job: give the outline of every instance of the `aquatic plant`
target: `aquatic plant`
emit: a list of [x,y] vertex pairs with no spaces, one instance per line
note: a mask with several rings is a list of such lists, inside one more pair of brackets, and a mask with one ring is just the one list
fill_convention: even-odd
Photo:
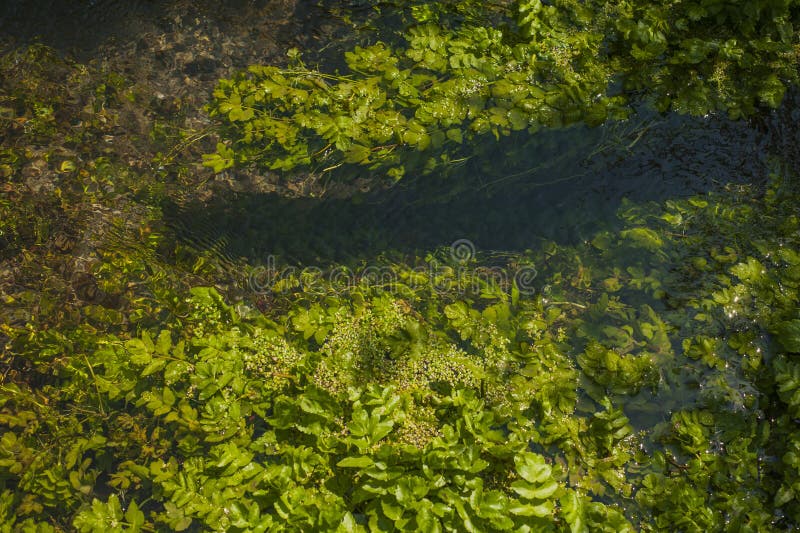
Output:
[[[525,259],[539,264],[541,290],[532,295],[489,281],[461,295],[441,290],[457,270],[435,270],[436,283],[411,283],[426,275],[403,263],[390,264],[397,281],[392,287],[364,284],[310,292],[286,291],[291,282],[273,286],[271,312],[230,305],[214,288],[191,288],[181,313],[133,332],[105,333],[83,326],[41,332],[7,327],[15,369],[27,360],[32,368],[3,383],[0,467],[2,521],[16,528],[144,530],[222,529],[231,530],[535,530],[606,531],[645,530],[785,530],[798,524],[795,415],[800,376],[793,357],[798,348],[798,228],[796,179],[775,174],[765,196],[739,190],[653,205],[625,205],[620,211],[624,229],[599,233],[587,244],[571,247],[553,245]],[[322,287],[323,279],[297,281]]]
[[[115,75],[98,78],[35,47],[0,66],[28,70],[23,77],[1,76],[5,132],[0,150],[4,197],[0,201],[0,226],[4,276],[0,288],[0,529],[12,531],[161,531],[214,529],[236,531],[661,531],[786,531],[799,525],[800,434],[796,422],[800,406],[800,227],[798,175],[778,160],[768,181],[656,204],[625,203],[619,210],[620,229],[601,229],[574,247],[545,242],[534,251],[506,254],[503,274],[464,286],[459,268],[415,268],[446,263],[450,250],[383,264],[393,284],[359,283],[344,287],[311,273],[286,277],[265,290],[259,306],[214,287],[215,258],[183,250],[162,222],[163,175],[133,169],[97,147],[127,95],[137,99]],[[763,27],[766,10],[740,20],[710,1],[695,14],[697,25],[713,16]],[[91,250],[89,269],[72,273],[67,252],[81,246]],[[88,101],[70,105],[58,78],[66,71]],[[515,274],[520,265],[536,265],[535,285],[521,287]],[[80,128],[67,127],[57,116],[85,116]],[[469,268],[499,268],[470,256]],[[795,4],[770,2],[771,16]],[[74,154],[56,151],[66,140]],[[416,17],[437,16],[417,8]]]
[[[471,2],[458,2],[435,8],[413,6],[398,39],[355,46],[343,55],[347,66],[336,73],[306,66],[297,50],[291,50],[289,66],[251,66],[246,73],[220,81],[208,110],[217,120],[222,139],[215,153],[205,156],[205,164],[218,173],[237,164],[280,170],[307,169],[320,174],[354,164],[397,181],[408,173],[426,173],[467,157],[475,150],[474,137],[506,135],[579,122],[595,125],[629,115],[628,104],[645,98],[662,111],[672,110],[700,115],[722,111],[735,118],[751,114],[760,106],[777,107],[788,85],[796,81],[798,4],[792,1],[751,0],[743,3],[697,2],[662,3],[645,1],[605,2],[518,0],[501,9]],[[459,16],[443,16],[454,5]],[[352,169],[349,180],[364,173]]]

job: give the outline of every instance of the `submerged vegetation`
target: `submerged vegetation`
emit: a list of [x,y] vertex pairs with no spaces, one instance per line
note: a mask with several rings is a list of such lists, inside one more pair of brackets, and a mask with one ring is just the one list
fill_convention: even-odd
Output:
[[[347,282],[320,270],[271,272],[185,244],[165,221],[165,211],[190,187],[205,185],[183,150],[209,132],[183,131],[172,122],[155,120],[136,137],[118,129],[163,104],[118,74],[61,59],[43,46],[14,49],[0,60],[0,302],[0,531],[610,531],[784,531],[800,527],[800,188],[796,152],[773,153],[771,172],[759,182],[725,185],[701,195],[619,206],[617,227],[599,227],[581,243],[546,242],[487,260],[462,240],[457,247],[375,257]],[[774,107],[796,75],[793,1],[764,0],[740,6],[713,1],[657,6],[644,3],[518,2],[510,19],[497,7],[497,32],[479,25],[485,12],[463,1],[451,12],[419,2],[398,13],[413,23],[399,42],[356,47],[346,57],[353,75],[323,74],[294,58],[288,68],[254,67],[248,75],[221,81],[209,109],[226,122],[218,153],[205,161],[220,172],[235,161],[284,168],[349,164],[385,169],[396,179],[409,167],[429,169],[473,154],[475,135],[622,117],[628,100],[644,92],[666,110],[752,114],[760,104]],[[452,91],[478,76],[481,84],[471,104]],[[251,282],[244,292],[232,279],[243,272]],[[788,127],[786,144],[797,143],[792,118]],[[152,160],[125,160],[135,150]]]
[[[205,164],[219,172],[236,164],[288,170],[303,166],[321,174],[346,165],[360,165],[397,180],[409,173],[430,172],[474,154],[475,142],[491,133],[495,137],[522,130],[532,131],[583,121],[591,125],[628,116],[630,102],[645,98],[662,111],[671,110],[699,115],[722,111],[734,118],[751,115],[758,106],[777,107],[788,84],[796,81],[799,43],[795,30],[800,14],[796,1],[762,0],[733,3],[713,1],[664,3],[647,1],[518,0],[501,7],[484,7],[478,2],[412,3],[400,34],[346,51],[344,72],[309,68],[301,61],[298,50],[291,50],[289,67],[254,66],[245,74],[220,82],[208,110],[222,122],[225,142],[218,144],[216,152],[205,157]],[[384,8],[393,15],[399,8]]]

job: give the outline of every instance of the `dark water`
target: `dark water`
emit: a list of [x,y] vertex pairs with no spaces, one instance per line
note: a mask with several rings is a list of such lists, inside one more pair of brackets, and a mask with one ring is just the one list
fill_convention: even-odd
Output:
[[[237,16],[245,15],[251,9],[263,9],[271,4],[278,11],[280,2],[270,2],[266,0],[228,0],[221,2],[206,0],[5,0],[0,3],[0,36],[22,44],[35,40],[64,52],[69,52],[81,59],[92,58],[100,46],[112,42],[121,43],[139,38],[145,33],[169,31],[181,17],[194,17],[208,19],[224,31],[227,26],[236,23]],[[251,24],[255,25],[259,22],[252,19]]]
[[[616,213],[625,197],[636,202],[682,197],[719,188],[729,183],[762,183],[769,171],[768,153],[792,148],[775,145],[775,139],[788,139],[787,134],[772,135],[782,122],[773,115],[757,120],[732,122],[722,117],[697,118],[643,114],[628,121],[597,128],[578,127],[517,136],[498,142],[486,137],[468,162],[439,174],[406,177],[392,189],[342,199],[284,198],[276,195],[220,194],[209,203],[166,206],[167,223],[191,246],[256,264],[273,255],[291,263],[302,264],[361,261],[390,249],[409,254],[447,245],[458,239],[470,239],[479,250],[522,250],[536,246],[543,239],[575,244],[616,223]],[[177,0],[122,0],[40,1],[8,0],[0,3],[0,40],[24,43],[34,39],[85,58],[98,57],[112,48],[143,37],[184,39],[176,29],[184,20],[203,21],[200,40],[229,32],[242,37],[235,45],[242,48],[249,38],[289,17],[298,24],[277,28],[287,42],[308,37],[321,24],[317,3],[268,0],[197,1]],[[329,44],[308,39],[305,46],[323,49]],[[174,54],[192,45],[188,39],[171,50]],[[779,113],[790,114],[799,107],[791,103]],[[260,57],[258,50],[240,61],[252,61]]]
[[64,51],[88,52],[110,38],[125,39],[133,38],[138,34],[157,25],[170,3],[162,0],[111,0],[43,1],[5,0],[0,5],[0,34],[23,43],[36,39],[45,44]]
[[118,40],[134,39],[146,31],[165,27],[170,23],[169,16],[182,7],[189,7],[198,16],[211,16],[223,19],[244,6],[253,3],[246,0],[219,2],[205,1],[155,0],[4,0],[0,4],[0,35],[13,37],[19,42],[27,42],[35,39],[47,45],[61,50],[87,54],[110,38]]
[[458,239],[470,239],[479,250],[523,250],[535,247],[545,239],[567,244],[589,239],[598,231],[618,224],[617,211],[625,198],[638,202],[684,197],[724,187],[728,183],[762,183],[768,173],[770,137],[762,125],[716,117],[706,119],[676,116],[651,116],[600,128],[577,127],[510,138],[498,143],[489,137],[477,156],[447,174],[405,178],[394,188],[348,199],[282,198],[274,194],[221,196],[209,204],[167,208],[168,220],[185,239],[202,247],[202,240],[215,243],[220,252],[255,264],[272,255],[294,264],[350,263],[366,260],[389,249],[411,255],[447,245]]

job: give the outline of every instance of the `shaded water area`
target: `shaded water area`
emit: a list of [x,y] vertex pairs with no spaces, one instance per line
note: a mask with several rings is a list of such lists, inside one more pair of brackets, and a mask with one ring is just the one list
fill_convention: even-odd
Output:
[[431,175],[407,178],[389,190],[362,193],[348,199],[285,198],[275,194],[226,194],[208,204],[186,205],[167,210],[169,223],[175,226],[182,237],[202,247],[201,241],[213,242],[226,255],[257,263],[272,255],[291,264],[320,264],[360,262],[390,249],[409,255],[448,245],[459,239],[469,239],[482,251],[520,251],[535,247],[545,239],[571,245],[590,238],[600,230],[614,228],[623,199],[639,202],[681,198],[711,190],[720,190],[727,184],[762,183],[769,170],[770,137],[764,126],[740,121],[652,115],[598,128],[575,126],[562,131],[542,131],[531,138],[527,135],[497,142],[489,138],[476,156],[451,170],[447,176]]
[[[735,183],[760,183],[766,178],[773,134],[770,117],[734,122],[718,116],[702,118],[658,115],[645,111],[627,121],[596,128],[577,126],[561,131],[543,131],[533,136],[519,135],[496,142],[488,136],[471,159],[445,170],[447,175],[410,176],[388,190],[357,193],[350,198],[293,198],[281,193],[223,190],[210,199],[179,198],[165,207],[166,221],[186,243],[199,249],[210,248],[221,256],[258,265],[272,255],[291,264],[323,264],[362,261],[390,249],[407,254],[447,245],[458,239],[470,239],[479,250],[525,250],[545,239],[566,244],[580,242],[602,228],[613,227],[623,197],[636,202],[684,197]],[[327,21],[315,2],[244,0],[224,2],[149,0],[130,2],[103,0],[72,2],[11,0],[0,5],[0,34],[17,44],[36,40],[84,60],[108,60],[110,68],[122,66],[130,76],[144,77],[161,98],[180,95],[183,108],[202,106],[216,79],[274,56],[279,62],[286,47],[299,44],[310,52],[327,47],[339,21]],[[200,113],[190,111],[186,123],[201,126],[208,120]]]
[[[223,34],[235,34],[245,29],[253,41],[253,48],[258,48],[258,38],[270,33],[290,16],[300,25],[313,14],[313,2],[254,0],[236,0],[223,2],[178,0],[85,0],[71,1],[49,0],[9,0],[0,3],[0,35],[21,44],[37,41],[82,60],[95,59],[110,47],[123,48],[129,44],[147,46],[139,42],[151,35],[162,36],[182,29],[186,31],[187,21],[195,21],[195,38],[203,39],[202,29]],[[298,31],[294,33],[299,40],[303,32]]]

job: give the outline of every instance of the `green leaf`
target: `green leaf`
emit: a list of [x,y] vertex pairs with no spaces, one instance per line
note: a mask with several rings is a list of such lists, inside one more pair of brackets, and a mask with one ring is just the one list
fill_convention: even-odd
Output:
[[203,166],[210,167],[216,174],[234,166],[234,151],[223,143],[218,143],[216,149],[216,153],[202,155],[203,162]]
[[164,357],[169,356],[172,345],[171,335],[169,331],[165,330],[162,330],[159,335],[156,341],[154,348],[154,352],[159,355]]
[[461,144],[463,143],[463,136],[461,128],[451,128],[446,131],[446,137],[450,140],[456,143]]
[[382,511],[386,517],[393,521],[398,521],[403,516],[404,510],[401,506],[397,505],[397,502],[391,498],[383,497],[380,501]]
[[565,519],[570,528],[571,533],[588,533],[588,528],[585,522],[585,508],[583,499],[575,490],[570,490],[560,498],[561,510],[561,514]]
[[166,359],[157,359],[152,361],[142,370],[140,376],[144,377],[148,376],[163,369],[166,365],[167,361]]
[[73,521],[73,526],[80,532],[108,531],[115,532],[123,532],[122,523],[124,515],[118,498],[115,494],[111,494],[106,503],[94,498],[92,501],[91,507],[80,512],[76,516]]
[[127,521],[129,526],[133,531],[139,531],[145,522],[145,515],[138,507],[134,499],[131,501],[124,515],[125,520]]
[[365,468],[373,465],[374,463],[373,459],[368,456],[355,456],[343,459],[337,463],[337,467],[348,468]]
[[537,454],[527,452],[514,456],[517,473],[525,480],[531,483],[541,483],[547,481],[551,477],[552,470],[543,457]]
[[341,523],[337,529],[337,533],[355,533],[363,530],[359,528],[359,526],[351,512],[345,512]]
[[775,327],[776,338],[781,345],[787,352],[796,353],[800,353],[800,319],[796,319],[782,322]]
[[126,350],[128,351],[130,360],[133,364],[140,365],[145,365],[151,362],[153,350],[147,346],[147,345],[142,339],[131,339],[125,343]]
[[663,245],[663,241],[657,232],[649,228],[643,227],[638,227],[627,230],[623,230],[620,234],[623,238],[629,241],[633,246],[643,248],[652,251],[660,249]]
[[533,516],[543,518],[551,516],[554,509],[554,503],[547,501],[537,504],[531,504],[516,502],[512,502],[509,506],[509,512],[515,515],[522,516]]
[[362,163],[366,162],[369,158],[371,154],[371,150],[367,147],[359,144],[352,144],[344,153],[345,158],[345,162],[350,163]]
[[772,108],[778,108],[786,92],[786,87],[775,74],[770,74],[767,78],[762,81],[758,94],[760,100]]
[[517,480],[511,484],[512,490],[524,498],[531,500],[542,499],[546,499],[553,495],[559,488],[559,484],[554,480],[547,481],[541,484],[535,484],[526,482],[522,480]]

